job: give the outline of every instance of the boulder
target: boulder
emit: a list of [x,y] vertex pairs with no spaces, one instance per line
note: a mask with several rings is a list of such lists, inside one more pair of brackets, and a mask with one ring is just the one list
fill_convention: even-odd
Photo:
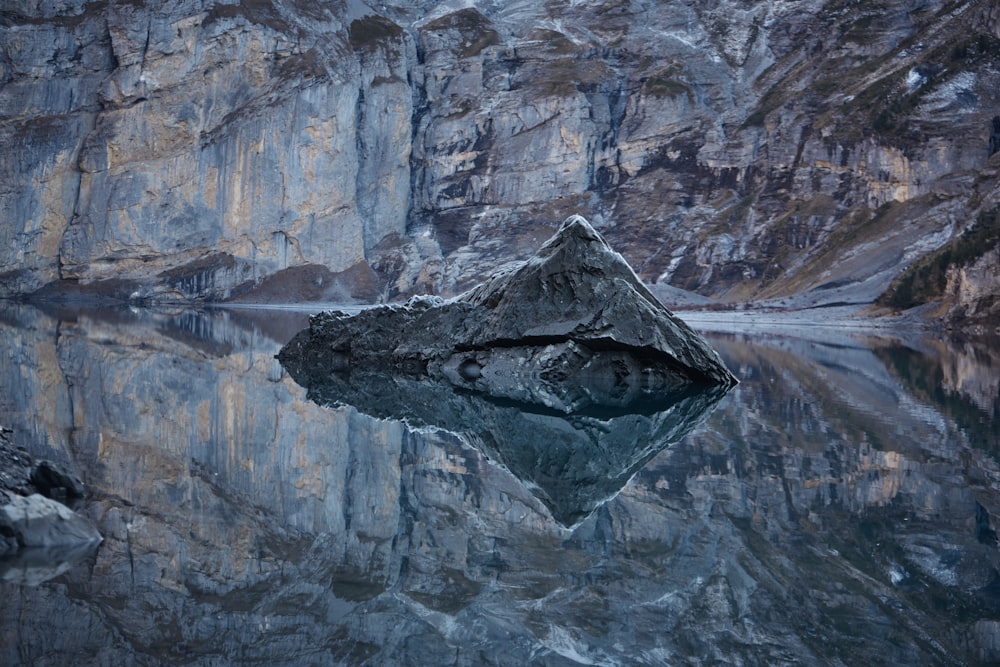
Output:
[[40,494],[34,494],[27,496],[14,496],[10,502],[0,508],[0,549],[10,551],[22,548],[38,548],[47,549],[77,545],[94,544],[99,543],[102,539],[94,526],[85,518],[59,502],[48,498]]
[[278,358],[294,377],[334,371],[385,371],[444,381],[455,387],[505,399],[538,404],[567,413],[597,407],[619,408],[640,401],[653,401],[696,387],[732,387],[738,382],[707,342],[666,308],[647,289],[621,255],[613,251],[594,228],[581,216],[571,216],[530,260],[501,270],[473,289],[450,300],[433,297],[414,297],[404,304],[374,307],[353,315],[338,311],[320,313],[280,351]]
[[66,471],[59,465],[47,460],[42,460],[34,468],[31,475],[31,482],[42,495],[57,500],[84,498],[85,488],[81,480],[76,476]]

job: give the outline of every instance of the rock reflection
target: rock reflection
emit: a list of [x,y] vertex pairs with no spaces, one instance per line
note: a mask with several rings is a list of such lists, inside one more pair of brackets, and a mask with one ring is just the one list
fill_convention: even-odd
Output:
[[922,400],[934,406],[958,425],[974,446],[989,449],[1000,455],[1000,341],[976,342],[960,339],[945,341],[936,340],[907,345],[898,342],[876,341],[872,346],[875,353],[907,389]]
[[[543,502],[557,522],[572,528],[615,495],[643,465],[663,449],[680,440],[707,417],[730,388],[709,386],[683,391],[647,393],[643,400],[621,405],[584,403],[584,408],[568,413],[539,404],[496,398],[488,394],[457,389],[449,384],[388,373],[330,372],[305,365],[289,364],[288,369],[296,381],[308,389],[307,397],[321,405],[349,405],[372,417],[405,421],[412,426],[437,428],[460,435],[493,460],[500,462]],[[535,377],[533,390],[549,396],[566,394],[567,387]]]
[[[654,413],[566,416],[520,410],[502,403],[473,404],[461,393],[444,400],[422,387],[417,398],[395,386],[357,385],[411,425],[387,418],[389,409],[322,408],[274,362],[283,331],[295,332],[302,324],[281,325],[281,313],[122,313],[48,313],[0,306],[0,420],[29,451],[75,470],[94,493],[81,507],[106,537],[96,554],[35,587],[0,579],[0,664],[230,665],[593,664],[996,664],[1000,657],[999,467],[996,446],[985,447],[996,420],[982,409],[990,354],[901,341],[819,340],[769,335],[712,337],[711,342],[742,380],[696,429],[651,457],[612,498],[590,511],[586,502],[571,498],[564,516],[591,511],[569,531],[517,475],[518,461],[496,465],[508,443],[468,443],[476,426],[514,442],[527,433],[564,433],[579,447],[576,424],[622,424],[589,440],[598,458],[608,436],[671,440],[688,422]],[[634,451],[606,469],[626,471],[647,454]],[[424,407],[455,411],[454,415],[423,414]],[[322,404],[342,398],[316,394]]]
[[94,557],[98,549],[97,543],[65,547],[43,548],[30,548],[19,551],[16,555],[0,558],[0,581],[13,584],[35,586],[63,574]]

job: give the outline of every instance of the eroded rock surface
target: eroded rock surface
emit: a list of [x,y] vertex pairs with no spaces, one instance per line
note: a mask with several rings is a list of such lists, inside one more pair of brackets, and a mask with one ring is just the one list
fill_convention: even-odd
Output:
[[323,313],[312,318],[309,328],[299,333],[279,354],[279,359],[302,384],[309,385],[313,376],[351,369],[393,371],[441,381],[496,397],[538,404],[568,413],[592,407],[621,407],[696,386],[733,386],[737,381],[708,343],[656,300],[620,255],[615,253],[584,218],[572,215],[529,261],[501,270],[479,286],[450,301],[432,297],[413,298],[407,304],[371,308],[353,316],[342,312]]

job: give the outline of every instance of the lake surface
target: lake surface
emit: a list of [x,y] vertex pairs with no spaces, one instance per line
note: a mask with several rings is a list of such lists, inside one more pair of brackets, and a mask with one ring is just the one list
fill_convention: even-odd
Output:
[[[77,510],[92,519],[106,539],[97,550],[34,569],[0,564],[0,665],[389,665],[986,664],[1000,660],[1000,398],[1000,350],[968,342],[886,337],[826,328],[706,335],[742,383],[719,400],[662,413],[586,421],[463,400],[462,409],[441,415],[453,402],[432,394],[404,422],[391,417],[399,407],[320,405],[334,400],[298,386],[273,356],[306,321],[305,314],[286,311],[43,310],[0,303],[0,422],[31,452],[75,468],[92,494]],[[590,473],[569,478],[544,455],[550,442],[585,450]]]

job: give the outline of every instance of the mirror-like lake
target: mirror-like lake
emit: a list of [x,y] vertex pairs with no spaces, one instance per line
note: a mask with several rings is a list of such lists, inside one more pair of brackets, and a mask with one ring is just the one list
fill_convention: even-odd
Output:
[[[573,419],[468,401],[461,410],[436,420],[439,396],[402,391],[408,422],[398,421],[370,406],[318,405],[273,357],[307,321],[306,314],[275,310],[218,310],[205,313],[122,310],[58,311],[0,303],[0,422],[26,451],[76,470],[91,494],[78,508],[105,536],[99,548],[57,566],[0,562],[0,665],[390,665],[985,664],[1000,661],[1000,349],[968,342],[886,337],[827,329],[705,334],[742,383],[728,394],[667,414]],[[551,443],[585,451],[587,462],[611,460],[568,482],[546,456]],[[635,450],[620,462],[615,456],[626,439]]]

